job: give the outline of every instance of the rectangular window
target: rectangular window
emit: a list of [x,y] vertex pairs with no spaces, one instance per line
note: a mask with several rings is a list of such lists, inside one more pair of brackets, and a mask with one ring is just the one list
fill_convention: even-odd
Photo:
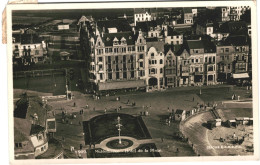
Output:
[[229,52],[229,48],[225,48],[225,52]]
[[139,59],[143,59],[143,54],[140,54],[139,57]]
[[143,67],[143,62],[140,62],[140,67]]
[[38,138],[38,140],[42,140],[42,135],[39,135]]
[[99,59],[99,62],[102,62],[102,57],[97,58]]
[[131,71],[131,78],[134,78],[134,71]]
[[123,78],[126,79],[127,79],[127,72],[123,72]]
[[102,65],[99,65],[99,70],[102,70]]
[[111,80],[112,80],[112,73],[108,73],[108,79]]
[[116,72],[116,79],[119,79],[119,72]]
[[118,48],[114,48],[114,53],[118,53]]

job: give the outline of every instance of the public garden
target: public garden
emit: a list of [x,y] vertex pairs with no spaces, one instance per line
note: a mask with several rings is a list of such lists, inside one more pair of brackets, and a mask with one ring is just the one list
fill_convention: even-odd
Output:
[[[212,104],[216,103],[220,105],[222,101],[230,101],[233,93],[240,95],[240,99],[249,99],[250,91],[249,94],[245,87],[224,86],[209,86],[201,88],[202,95],[199,95],[200,91],[200,87],[187,87],[170,89],[162,92],[145,93],[145,92],[119,92],[112,96],[100,96],[100,99],[95,100],[91,94],[84,94],[78,91],[73,91],[74,96],[73,100],[49,100],[48,103],[55,111],[57,124],[57,131],[54,136],[62,142],[65,151],[64,155],[69,158],[75,158],[79,156],[83,157],[123,157],[156,156],[168,157],[183,156],[199,156],[194,149],[195,145],[205,144],[206,147],[208,143],[202,140],[204,135],[202,128],[194,129],[192,123],[188,125],[192,135],[197,136],[198,141],[193,142],[194,147],[189,143],[192,139],[188,136],[183,136],[189,139],[175,137],[176,133],[180,133],[179,122],[174,121],[166,122],[172,110],[180,109],[189,110],[197,107],[198,104]],[[122,130],[123,136],[132,137],[138,140],[150,139],[141,144],[135,149],[143,148],[160,150],[159,154],[149,153],[128,152],[123,154],[116,153],[105,153],[101,152],[102,148],[98,148],[100,143],[107,137],[113,137],[117,136],[115,119],[103,116],[119,113],[124,114],[128,114],[132,116],[126,120],[122,120]],[[102,115],[98,125],[95,124],[86,129],[84,126],[87,122],[97,119]],[[198,115],[189,119],[195,122],[203,119],[208,120],[212,116],[202,116]],[[90,150],[89,139],[89,129],[94,134],[92,142],[95,142],[95,147]],[[62,112],[66,111],[67,121],[63,121]],[[207,155],[211,152],[205,151],[205,153],[200,152],[200,156]],[[79,150],[86,150],[81,154],[78,153]],[[213,150],[212,155],[217,155]],[[70,151],[73,146],[74,152]],[[42,95],[44,93],[34,92]],[[116,99],[120,96],[120,100]],[[148,131],[144,131],[146,127]],[[145,124],[139,124],[143,122]]]

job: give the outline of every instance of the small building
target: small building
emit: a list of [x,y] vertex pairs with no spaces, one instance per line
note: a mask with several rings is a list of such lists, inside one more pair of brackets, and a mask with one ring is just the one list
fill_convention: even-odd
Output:
[[69,24],[60,23],[62,24],[58,24],[58,30],[69,30],[70,28]]
[[236,127],[236,120],[228,120],[227,123],[228,127]]
[[249,118],[249,121],[248,125],[253,125],[253,118]]
[[183,8],[184,22],[184,24],[193,24],[193,13],[191,8]]
[[237,124],[239,124],[243,125],[244,119],[243,117],[238,117],[236,118],[235,119]]
[[142,8],[137,8],[135,9],[134,10],[134,24],[136,27],[136,23],[139,22],[151,21],[151,16],[150,12],[149,12]]
[[178,121],[183,121],[186,117],[186,111],[185,110],[177,109],[175,112],[175,120]]
[[215,123],[216,121],[215,125],[216,127],[221,126],[222,120],[220,119],[215,119]]

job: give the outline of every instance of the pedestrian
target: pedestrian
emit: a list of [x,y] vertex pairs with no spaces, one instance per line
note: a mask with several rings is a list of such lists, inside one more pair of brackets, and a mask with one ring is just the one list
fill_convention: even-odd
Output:
[[168,106],[168,111],[169,113],[170,109]]
[[93,111],[95,111],[95,107],[93,107]]
[[75,151],[74,150],[74,146],[70,146],[71,152]]
[[87,108],[90,106],[87,104],[86,107]]
[[104,113],[106,114],[107,109],[105,107]]
[[179,151],[178,147],[176,150],[177,154]]
[[194,101],[194,95],[193,97],[193,103]]
[[83,146],[84,145],[80,144],[80,150],[82,150]]
[[62,136],[62,141],[65,142],[65,138],[66,137]]
[[163,142],[164,141],[164,137],[161,137],[161,141]]
[[128,105],[130,101],[129,100],[128,98],[127,105]]
[[74,107],[76,107],[76,103],[74,101]]

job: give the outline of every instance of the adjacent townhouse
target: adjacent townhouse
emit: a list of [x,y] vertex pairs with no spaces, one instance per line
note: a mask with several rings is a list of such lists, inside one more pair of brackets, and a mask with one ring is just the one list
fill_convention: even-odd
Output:
[[164,42],[162,41],[153,41],[145,43],[147,44],[147,54],[145,58],[146,67],[145,69],[147,74],[146,75],[148,76],[145,76],[146,80],[147,87],[146,91],[148,92],[150,91],[161,90],[165,88],[164,71]]
[[212,44],[213,43],[209,44],[208,45],[209,41],[195,40],[187,40],[183,49],[181,50],[179,55],[180,57],[179,61],[181,73],[180,78],[180,86],[201,85],[215,85],[217,81],[216,66],[216,54]]
[[175,45],[179,45],[183,44],[183,34],[182,34],[179,32],[170,27],[167,27],[167,29],[165,35],[165,44]]

